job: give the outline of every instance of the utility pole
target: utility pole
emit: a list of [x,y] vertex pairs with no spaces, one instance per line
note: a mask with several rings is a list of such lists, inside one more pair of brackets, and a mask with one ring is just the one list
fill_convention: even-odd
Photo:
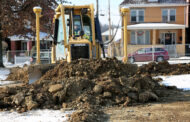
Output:
[[99,17],[99,0],[96,0],[96,10],[97,8],[96,12],[96,16]]
[[[109,28],[109,41],[111,41],[111,19],[110,6],[110,0],[108,0],[108,14]],[[110,50],[112,50],[112,47],[110,43]],[[113,54],[112,56],[112,51],[111,51],[110,55],[112,58]]]
[[2,31],[1,22],[0,24],[0,67],[4,67],[3,62],[3,55],[2,50],[3,52],[2,45]]
[[109,40],[111,40],[111,19],[110,6],[110,0],[108,0],[108,12],[109,18],[108,16],[109,26]]

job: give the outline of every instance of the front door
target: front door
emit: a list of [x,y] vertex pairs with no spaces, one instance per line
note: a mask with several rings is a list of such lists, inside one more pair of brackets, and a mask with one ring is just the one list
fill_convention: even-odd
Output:
[[172,33],[165,33],[165,45],[169,45],[173,44],[172,35]]
[[161,33],[161,38],[162,44],[166,45],[164,46],[165,48],[168,52],[170,57],[176,57],[177,56],[176,43],[176,33],[171,33],[173,32],[169,33],[171,32],[167,33]]

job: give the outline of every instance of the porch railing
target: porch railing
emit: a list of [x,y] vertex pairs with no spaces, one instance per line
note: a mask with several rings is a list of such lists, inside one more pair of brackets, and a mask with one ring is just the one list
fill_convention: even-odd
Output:
[[[3,59],[4,63],[8,63],[7,62],[14,64],[20,64],[25,63],[30,64],[31,62],[31,58],[35,56],[32,55],[36,53],[36,51],[19,50],[14,50],[16,51],[5,51],[3,54]],[[43,54],[47,53],[50,61],[51,59],[51,50],[41,50],[40,54],[44,53]],[[50,62],[49,60],[48,62]]]
[[[157,59],[153,59],[156,58],[157,55],[164,55],[162,52],[165,50],[166,51],[165,55],[167,55],[168,55],[170,59],[173,58],[178,58],[190,56],[190,44],[184,44],[186,45],[180,44],[177,44],[173,45],[141,45],[128,45],[127,49],[128,57],[132,56],[130,55],[134,55],[141,49],[143,50],[141,55],[136,55],[137,57],[141,58],[146,57],[146,58],[150,57],[152,60],[152,61]],[[116,45],[112,44],[111,46],[108,46],[107,53],[106,55],[109,57],[119,57],[117,58],[122,59],[124,53],[123,52],[123,45],[117,44]],[[149,54],[151,53],[152,55]],[[142,60],[144,60],[143,58]],[[156,57],[153,57],[154,56]]]

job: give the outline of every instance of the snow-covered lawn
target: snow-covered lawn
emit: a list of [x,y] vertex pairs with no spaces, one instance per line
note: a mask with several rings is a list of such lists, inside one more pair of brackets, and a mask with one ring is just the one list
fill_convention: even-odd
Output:
[[3,80],[5,80],[6,79],[10,72],[10,70],[6,68],[0,68],[0,81]]
[[27,61],[23,63],[18,63],[14,64],[9,62],[5,62],[4,65],[6,68],[19,67],[23,67],[25,65],[30,65],[30,63],[31,62]]
[[186,90],[190,90],[190,74],[186,74],[188,75],[180,75],[166,76],[158,76],[158,77],[163,79],[164,80],[160,83],[165,85],[168,86],[175,86],[179,89]]
[[[174,60],[170,60],[168,61],[170,65],[171,64],[179,64],[186,63],[190,63],[190,58],[189,60],[185,59],[176,59]],[[138,66],[142,66],[143,64],[147,64],[151,62],[136,62],[133,64],[137,64]]]
[[66,115],[72,114],[73,111],[70,111],[64,112],[60,110],[34,110],[27,112],[23,113],[11,112],[6,111],[4,112],[0,112],[0,122],[65,122],[69,119],[68,118]]

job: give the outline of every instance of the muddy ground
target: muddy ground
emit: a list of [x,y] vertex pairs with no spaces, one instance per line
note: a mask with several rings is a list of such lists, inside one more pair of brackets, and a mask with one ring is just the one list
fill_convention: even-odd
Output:
[[[71,115],[70,122],[78,122],[82,121],[90,122],[115,121],[120,120],[143,121],[156,121],[159,115],[161,110],[158,106],[161,104],[166,105],[172,103],[176,103],[179,101],[187,101],[187,105],[185,107],[189,108],[188,102],[189,98],[184,95],[183,92],[174,87],[167,87],[159,84],[160,79],[153,79],[152,76],[159,75],[188,74],[190,73],[190,65],[188,64],[171,65],[166,62],[156,63],[152,63],[139,67],[133,64],[124,64],[116,59],[108,59],[104,60],[98,59],[100,60],[77,60],[70,63],[61,62],[51,67],[47,66],[48,70],[44,74],[39,80],[32,84],[26,84],[29,76],[23,74],[31,71],[24,67],[24,69],[13,69],[8,79],[13,78],[17,80],[24,78],[25,85],[15,86],[0,87],[0,110],[16,110],[19,112],[23,112],[34,109],[66,109],[71,108],[77,110]],[[173,109],[168,109],[168,116],[176,113],[171,113]],[[153,114],[152,111],[158,111],[158,113]],[[177,104],[175,104],[174,108],[178,109]],[[170,120],[167,116],[165,120]],[[134,107],[133,111],[129,110]],[[148,114],[147,111],[151,111]],[[164,122],[164,116],[162,118]],[[42,67],[41,65],[38,69]]]
[[122,108],[120,107],[113,107],[105,109],[104,110],[109,119],[108,121],[113,122],[144,122],[142,121],[149,122],[189,122],[190,120],[190,94],[189,90],[188,92],[181,92],[177,94],[175,92],[170,94],[172,95],[162,99],[162,101],[154,103],[150,103],[136,106]]

